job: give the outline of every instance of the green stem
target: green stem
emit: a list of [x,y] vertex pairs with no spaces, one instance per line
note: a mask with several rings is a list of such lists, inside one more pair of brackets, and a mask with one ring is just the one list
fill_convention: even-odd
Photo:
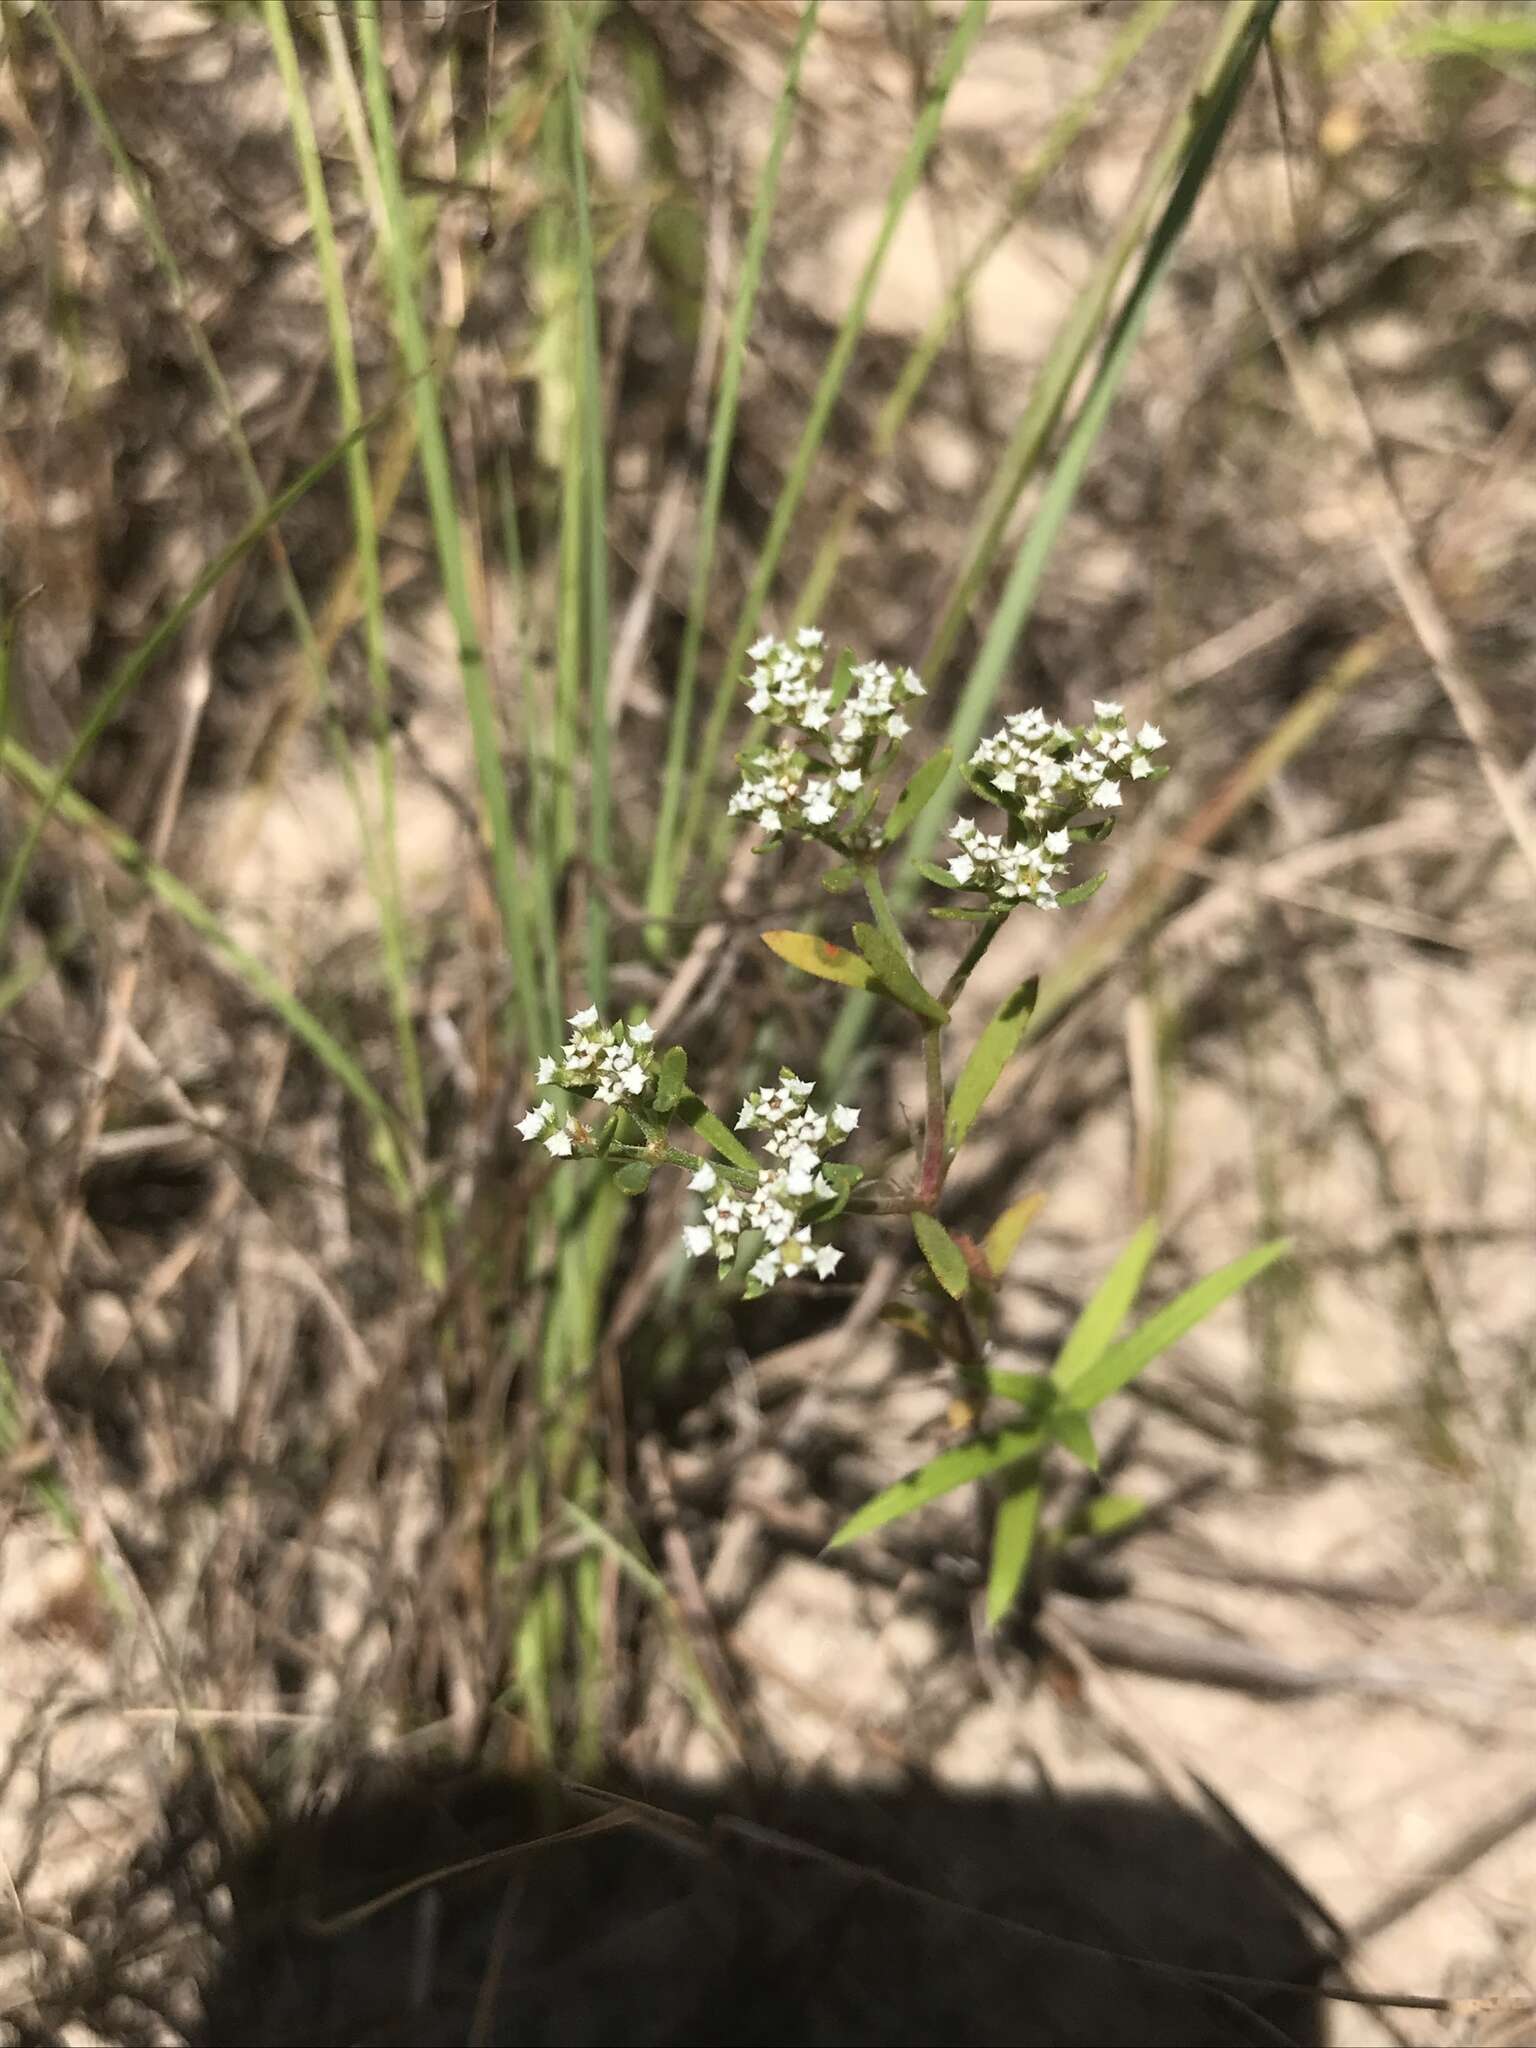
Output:
[[945,1121],[946,1109],[942,1067],[941,1026],[933,1025],[924,1031],[924,1050],[927,1103],[923,1168],[916,1206],[930,1211],[936,1206],[945,1179]]
[[1006,921],[1006,913],[994,917],[979,927],[973,942],[944,985],[938,1000],[945,1009],[951,1008],[966,985],[970,977]]

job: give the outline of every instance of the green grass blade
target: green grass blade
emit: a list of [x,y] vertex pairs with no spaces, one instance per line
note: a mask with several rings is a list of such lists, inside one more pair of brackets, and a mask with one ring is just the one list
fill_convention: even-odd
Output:
[[710,799],[721,746],[747,648],[755,635],[763,606],[868,315],[869,306],[893,238],[937,138],[947,98],[985,22],[987,0],[966,0],[965,10],[950,39],[892,186],[879,232],[857,284],[814,395],[804,428],[776,503],[755,575],[743,604],[696,757],[674,871],[673,890],[699,840],[705,808]]
[[1288,1239],[1281,1238],[1249,1252],[1192,1286],[1122,1341],[1101,1352],[1063,1391],[1070,1391],[1075,1407],[1089,1410],[1120,1389],[1219,1306],[1292,1249]]
[[1078,1317],[1052,1369],[1051,1380],[1063,1394],[1070,1394],[1078,1407],[1086,1405],[1078,1390],[1079,1382],[1106,1351],[1133,1306],[1160,1235],[1156,1219],[1150,1219],[1142,1225]]
[[396,1115],[363,1072],[354,1056],[263,962],[227,935],[216,914],[171,872],[146,858],[140,846],[75,791],[65,786],[15,740],[0,741],[0,764],[36,801],[40,811],[45,804],[73,827],[94,837],[125,872],[136,879],[231,968],[241,981],[304,1042],[367,1116],[374,1132],[376,1156],[397,1196],[407,1203],[411,1194],[397,1135]]
[[421,463],[442,584],[459,642],[459,663],[490,847],[498,908],[515,984],[514,993],[527,1046],[541,1042],[539,983],[527,895],[523,887],[500,751],[497,719],[474,615],[437,379],[415,290],[415,258],[381,44],[376,0],[357,0],[352,15],[361,51],[374,164],[383,196],[386,229],[384,251],[391,289],[397,339],[415,397]]
[[[580,525],[584,640],[587,656],[586,732],[589,751],[589,846],[598,876],[608,879],[612,862],[610,743],[607,691],[609,655],[607,545],[604,478],[605,457],[594,249],[582,122],[581,38],[569,0],[560,13],[566,60],[565,86],[571,179],[575,209],[580,345],[577,416]],[[604,1008],[608,994],[609,909],[602,887],[589,891],[589,932],[586,968],[589,999]]]
[[[646,895],[647,910],[667,914],[675,902],[677,881],[676,842],[689,754],[694,742],[693,711],[697,674],[722,503],[735,427],[743,365],[776,201],[783,158],[796,113],[801,65],[819,13],[820,0],[809,0],[802,13],[775,111],[769,149],[759,184],[742,259],[741,273],[722,359],[719,388],[712,420],[689,603],[669,731],[667,753]],[[659,926],[651,942],[659,942]]]
[[989,1569],[986,1612],[988,1626],[995,1629],[1011,1610],[1026,1576],[1038,1526],[1041,1497],[1038,1457],[1025,1462],[997,1507]]
[[[405,932],[398,858],[395,781],[376,511],[367,448],[360,439],[347,450],[346,471],[353,516],[367,668],[372,697],[372,740],[380,809],[380,827],[375,846],[372,834],[364,834],[373,892],[378,908],[387,994],[399,1052],[403,1095],[413,1128],[419,1135],[425,1127],[425,1093],[411,1002],[411,971]],[[342,426],[349,432],[362,425],[363,410],[346,289],[317,139],[284,0],[265,0],[265,17],[288,102],[290,125],[312,230],[325,308]]]
[[[1220,76],[1208,92],[1196,93],[1182,150],[1183,167],[1144,252],[1137,278],[1116,320],[1091,383],[1018,552],[995,615],[946,735],[958,762],[967,759],[980,736],[1020,638],[1030,618],[1043,571],[1070,510],[1146,320],[1154,294],[1193,210],[1260,52],[1279,0],[1232,0],[1217,51],[1225,56]],[[866,1029],[871,1011],[867,996],[851,996],[829,1040],[824,1068],[832,1085],[838,1084]],[[923,859],[944,826],[945,806],[936,804],[914,827],[909,857]],[[1092,333],[1075,312],[1068,331]],[[901,901],[909,901],[912,885],[904,879],[897,891]]]
[[999,1430],[948,1450],[867,1501],[834,1535],[825,1548],[837,1549],[909,1514],[948,1493],[999,1470],[1039,1450],[1042,1434],[1034,1429]]
[[[1143,0],[1109,50],[1098,73],[1059,116],[1032,159],[1019,176],[996,220],[961,266],[941,307],[912,351],[894,388],[880,409],[871,439],[870,465],[884,462],[894,451],[899,433],[945,342],[960,317],[975,280],[1033,203],[1153,32],[1171,12],[1175,0]],[[818,549],[813,566],[793,605],[795,619],[815,618],[829,593],[856,515],[867,491],[867,474],[861,473],[846,489]]]
[[84,720],[61,764],[56,769],[0,889],[0,946],[4,942],[33,853],[47,823],[80,766],[161,650],[168,644],[232,567],[277,525],[278,521],[367,433],[395,401],[391,400],[309,466],[289,486],[265,502],[263,509],[237,537],[208,563],[182,598],[124,660]]

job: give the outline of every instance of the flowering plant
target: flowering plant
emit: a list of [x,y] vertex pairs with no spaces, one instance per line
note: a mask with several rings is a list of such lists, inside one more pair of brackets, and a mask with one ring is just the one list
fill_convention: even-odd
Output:
[[[772,736],[738,756],[742,777],[728,808],[762,834],[759,850],[792,839],[815,843],[837,858],[822,880],[834,892],[862,885],[873,921],[853,923],[851,949],[805,931],[767,930],[763,941],[793,968],[886,999],[921,1026],[927,1100],[915,1180],[881,1186],[854,1164],[828,1157],[857,1131],[860,1111],[843,1103],[814,1107],[815,1084],[782,1067],[775,1082],[748,1093],[731,1130],[687,1085],[684,1048],[657,1050],[649,1023],[602,1024],[594,1007],[576,1013],[561,1053],[539,1059],[537,1082],[609,1112],[594,1123],[545,1096],[518,1124],[521,1134],[559,1158],[605,1158],[625,1193],[642,1193],[658,1166],[682,1169],[703,1206],[681,1233],[689,1256],[715,1258],[721,1281],[737,1275],[747,1300],[781,1284],[830,1279],[844,1254],[825,1234],[844,1212],[908,1219],[929,1303],[886,1309],[887,1318],[921,1338],[958,1373],[959,1412],[979,1426],[999,1399],[1017,1411],[1008,1426],[978,1430],[868,1502],[832,1539],[846,1543],[974,1480],[991,1479],[997,1492],[987,1610],[994,1624],[1013,1606],[1034,1546],[1044,1459],[1053,1444],[1094,1465],[1090,1412],[1287,1248],[1282,1240],[1260,1248],[1191,1287],[1128,1337],[1119,1336],[1157,1244],[1156,1224],[1143,1225],[1078,1319],[1047,1374],[998,1370],[988,1332],[999,1280],[1042,1201],[1031,1195],[1005,1209],[980,1241],[938,1218],[950,1164],[1030,1025],[1038,988],[1032,979],[1013,992],[980,1032],[951,1088],[945,1082],[944,1037],[954,1003],[1007,919],[1022,906],[1053,912],[1092,896],[1106,874],[1070,881],[1074,853],[1109,837],[1128,790],[1163,777],[1164,734],[1147,722],[1132,735],[1120,704],[1098,700],[1090,723],[1072,728],[1036,709],[1010,716],[957,769],[970,794],[997,814],[993,829],[962,815],[949,829],[956,852],[945,866],[913,861],[914,873],[955,899],[930,914],[978,926],[971,943],[937,992],[920,979],[882,879],[882,863],[951,777],[951,752],[944,748],[915,768],[881,817],[881,800],[911,729],[903,710],[925,694],[916,673],[843,654],[827,675],[824,635],[808,627],[788,641],[765,637],[749,650],[748,706]],[[681,1121],[715,1156],[672,1143],[672,1123]],[[749,1150],[739,1133],[755,1133],[761,1153]]]

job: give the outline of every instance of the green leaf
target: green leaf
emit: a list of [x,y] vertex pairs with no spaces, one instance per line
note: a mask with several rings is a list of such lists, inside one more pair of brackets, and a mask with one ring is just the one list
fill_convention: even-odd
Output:
[[762,940],[776,955],[801,971],[822,979],[861,989],[871,988],[876,978],[875,973],[867,961],[854,952],[809,933],[790,930],[771,930],[762,934]]
[[1115,821],[1113,815],[1107,815],[1085,826],[1069,828],[1069,836],[1072,843],[1102,843],[1114,829]]
[[720,1120],[690,1091],[685,1089],[679,1098],[677,1113],[685,1123],[709,1144],[718,1153],[732,1164],[754,1173],[759,1172],[759,1163],[748,1150]]
[[1017,1429],[993,1432],[948,1450],[867,1501],[834,1535],[825,1548],[837,1549],[926,1505],[940,1497],[1038,1451],[1040,1444],[1039,1431]]
[[674,1111],[686,1085],[687,1055],[685,1048],[676,1045],[669,1048],[661,1060],[658,1071],[658,1080],[654,1106],[659,1117],[667,1118]]
[[836,866],[820,877],[821,886],[831,893],[844,893],[856,885],[859,879],[858,870],[853,864],[844,862]]
[[1079,1316],[1067,1338],[1050,1376],[1060,1391],[1072,1394],[1076,1406],[1087,1408],[1095,1403],[1083,1396],[1080,1386],[1086,1374],[1101,1360],[1135,1301],[1143,1278],[1158,1241],[1159,1229],[1155,1219],[1149,1219],[1137,1232]]
[[935,1277],[947,1293],[957,1300],[964,1296],[970,1286],[970,1274],[963,1252],[947,1230],[935,1217],[919,1211],[912,1214],[911,1222],[917,1242]]
[[844,648],[837,659],[828,687],[830,694],[830,708],[834,711],[840,709],[852,686],[853,670],[857,663],[857,655],[853,649]]
[[1058,907],[1069,907],[1088,900],[1097,892],[1107,878],[1108,871],[1104,870],[1085,881],[1059,894],[1056,899]]
[[950,890],[956,890],[965,886],[955,879],[946,869],[926,860],[919,860],[913,863],[917,872],[934,885]]
[[1138,1497],[1108,1492],[1089,1502],[1072,1517],[1071,1533],[1092,1537],[1105,1537],[1131,1525],[1145,1514],[1145,1504]]
[[1013,1056],[1029,1024],[1038,993],[1038,977],[1031,977],[1005,1001],[978,1039],[956,1083],[949,1106],[948,1137],[951,1148],[957,1148],[963,1142],[1009,1059]]
[[998,1507],[994,1529],[987,1592],[987,1625],[995,1629],[1011,1610],[1027,1573],[1038,1524],[1040,1503],[1039,1460],[1030,1457]]
[[871,924],[854,924],[853,935],[858,949],[873,972],[873,979],[886,994],[928,1022],[948,1023],[950,1014],[921,984],[894,943]]
[[648,1187],[654,1170],[649,1164],[639,1161],[629,1161],[618,1167],[613,1176],[616,1185],[625,1195],[634,1196],[643,1194]]
[[1051,1410],[1045,1421],[1046,1430],[1062,1447],[1092,1470],[1098,1470],[1099,1457],[1086,1416],[1078,1408],[1056,1407]]
[[941,787],[949,771],[953,751],[946,746],[917,769],[907,781],[883,826],[884,843],[888,846],[895,843],[907,830]]
[[995,1276],[1001,1278],[1020,1242],[1043,1208],[1046,1198],[1044,1192],[1034,1192],[1013,1203],[998,1217],[984,1239],[983,1253],[989,1268]]
[[971,908],[937,907],[930,910],[928,914],[935,918],[953,921],[985,922],[995,914],[991,909],[984,907]]
[[[1275,1261],[1290,1253],[1290,1240],[1279,1238],[1238,1258],[1182,1293],[1127,1338],[1101,1352],[1096,1360],[1084,1362],[1070,1388],[1074,1405],[1087,1411],[1121,1389],[1153,1360]],[[1055,1371],[1060,1385],[1060,1366]]]
[[1041,1374],[1018,1373],[1002,1369],[990,1369],[985,1375],[987,1385],[994,1394],[1014,1402],[1024,1410],[1032,1425],[1038,1423],[1057,1401],[1057,1391],[1048,1378]]

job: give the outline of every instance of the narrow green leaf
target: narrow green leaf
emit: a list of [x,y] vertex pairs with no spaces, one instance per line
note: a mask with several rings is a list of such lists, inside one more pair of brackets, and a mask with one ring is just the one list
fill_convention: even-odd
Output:
[[906,831],[944,783],[952,758],[952,751],[946,746],[918,768],[907,781],[882,828],[884,841],[887,846],[894,844]]
[[1035,1540],[1040,1508],[1039,1458],[1030,1458],[998,1507],[994,1529],[987,1592],[987,1625],[995,1629],[1012,1608],[1026,1575]]
[[1029,1024],[1038,993],[1038,977],[1031,977],[1005,1001],[978,1039],[955,1085],[948,1112],[948,1140],[953,1149],[964,1141],[1008,1061],[1016,1051]]
[[1147,1364],[1178,1341],[1209,1314],[1292,1248],[1288,1239],[1277,1239],[1244,1255],[1190,1287],[1121,1342],[1104,1350],[1078,1373],[1070,1388],[1074,1405],[1088,1411],[1130,1382]]
[[983,1254],[994,1276],[1001,1277],[1023,1237],[1043,1208],[1046,1198],[1044,1192],[1034,1192],[1011,1204],[996,1220],[983,1241]]
[[1014,1402],[1021,1408],[1032,1426],[1038,1425],[1058,1399],[1057,1391],[1045,1375],[1013,1372],[1003,1369],[991,1369],[986,1372],[986,1382],[990,1390],[1000,1397]]
[[1056,899],[1058,907],[1069,907],[1088,900],[1100,889],[1107,878],[1108,870],[1099,872],[1084,882],[1060,893]]
[[873,970],[880,989],[903,1006],[929,1022],[948,1023],[950,1014],[923,986],[893,943],[874,926],[861,923],[853,925],[853,935],[858,949]]
[[626,1196],[636,1196],[644,1193],[648,1188],[654,1169],[642,1161],[629,1161],[618,1167],[613,1176],[615,1184]]
[[1078,1409],[1061,1406],[1051,1409],[1044,1425],[1048,1434],[1073,1456],[1093,1470],[1098,1470],[1099,1457],[1086,1416]]
[[776,955],[801,971],[821,979],[860,989],[872,987],[876,977],[873,968],[856,953],[809,933],[780,929],[762,933],[762,941]]
[[748,1150],[696,1095],[685,1089],[680,1096],[676,1112],[685,1123],[731,1164],[755,1173],[759,1170],[759,1163]]
[[1038,1451],[1040,1444],[1039,1431],[1017,1429],[994,1432],[948,1450],[867,1501],[834,1535],[825,1548],[837,1549],[926,1505],[940,1497]]
[[930,909],[928,914],[937,919],[952,921],[985,922],[995,914],[989,907],[970,908],[938,907]]
[[1089,1502],[1072,1518],[1070,1527],[1073,1534],[1102,1538],[1129,1526],[1141,1518],[1145,1511],[1145,1504],[1138,1497],[1109,1492]]
[[945,869],[924,859],[914,862],[915,869],[925,879],[936,886],[951,890],[957,890],[964,886]]
[[1138,1231],[1078,1317],[1053,1368],[1051,1378],[1060,1391],[1072,1394],[1075,1404],[1084,1408],[1094,1405],[1079,1389],[1086,1374],[1101,1360],[1134,1303],[1159,1238],[1157,1220],[1149,1219]]
[[964,1296],[970,1286],[970,1275],[963,1252],[945,1227],[935,1218],[923,1212],[915,1212],[911,1219],[916,1240],[935,1277],[947,1293],[957,1300]]
[[658,1117],[667,1118],[673,1113],[684,1091],[686,1083],[687,1055],[685,1048],[674,1044],[663,1056],[659,1065],[655,1107]]

